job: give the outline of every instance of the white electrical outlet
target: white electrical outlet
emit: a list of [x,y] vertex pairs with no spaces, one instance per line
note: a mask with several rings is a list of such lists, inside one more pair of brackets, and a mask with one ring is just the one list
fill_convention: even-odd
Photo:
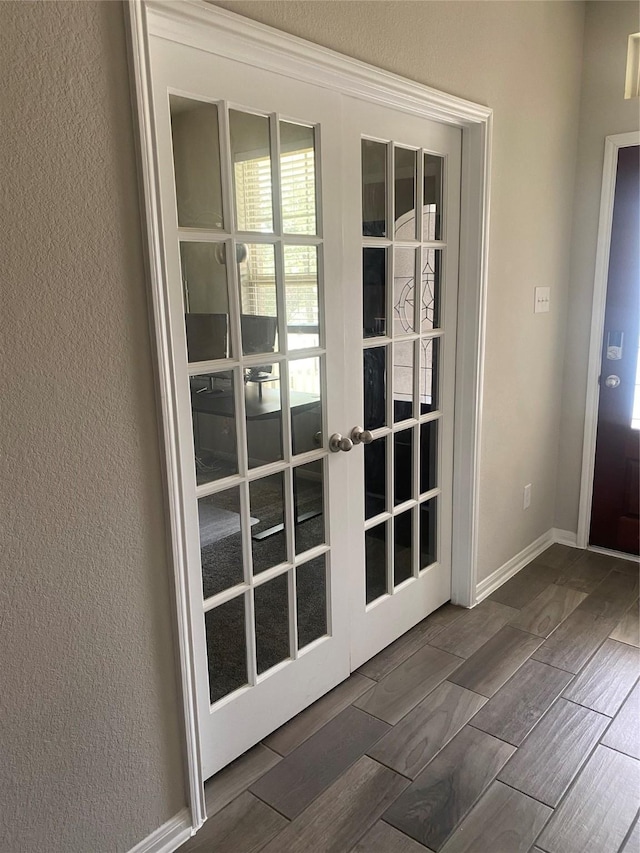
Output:
[[530,507],[531,501],[531,494],[532,484],[528,484],[524,486],[523,505],[524,510]]
[[545,313],[550,311],[550,287],[535,287],[534,308],[534,313]]

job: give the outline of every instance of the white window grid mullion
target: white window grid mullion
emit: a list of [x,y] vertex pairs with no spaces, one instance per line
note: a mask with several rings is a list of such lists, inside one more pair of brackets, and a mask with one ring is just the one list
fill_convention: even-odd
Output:
[[416,187],[415,200],[416,222],[416,239],[421,243],[423,236],[423,211],[424,171],[424,153],[423,149],[419,149],[417,153]]
[[327,544],[321,544],[301,553],[295,557],[295,567],[297,568],[302,566],[321,556],[330,554],[330,546]]
[[324,248],[324,244],[320,243],[317,247],[317,291],[318,317],[319,337],[318,337],[320,348],[324,351],[326,347],[326,322],[325,299],[325,288],[324,284],[325,280]]
[[289,364],[287,360],[280,363],[280,389],[282,432],[283,454],[283,461],[290,466],[293,457],[292,436],[292,426],[290,396]]
[[234,358],[228,359],[221,359],[203,362],[190,362],[187,366],[187,372],[189,377],[193,377],[203,375],[218,374],[231,371],[240,366],[239,360]]
[[257,651],[255,621],[255,609],[254,590],[252,586],[245,594],[245,634],[248,680],[249,686],[255,686],[258,680],[257,663]]
[[244,478],[241,474],[231,475],[231,476],[201,484],[196,486],[196,496],[198,499],[222,492],[239,485],[244,482]]
[[424,252],[423,245],[417,246],[415,261],[416,264],[414,276],[414,328],[417,334],[421,334],[422,316],[422,300],[423,296],[422,289],[422,276]]
[[299,653],[298,645],[297,622],[297,598],[296,591],[297,577],[295,568],[291,568],[288,574],[288,594],[289,598],[288,617],[289,639],[289,657],[293,660],[297,660]]
[[412,530],[412,577],[415,578],[419,577],[420,567],[420,507],[417,505],[411,509],[413,519]]
[[395,496],[395,487],[393,475],[395,464],[395,456],[394,437],[392,433],[384,440],[387,442],[386,465],[386,483],[387,481],[386,509],[390,516],[389,520],[385,522],[387,534],[386,539],[386,592],[392,595],[394,587],[394,542],[395,532],[393,518],[392,519]]
[[203,612],[206,613],[227,602],[246,593],[250,587],[245,583],[240,583],[221,592],[207,598],[203,600]]
[[385,346],[389,345],[392,341],[391,337],[385,336],[376,336],[372,337],[364,338],[362,343],[363,349]]
[[294,525],[295,507],[295,502],[293,486],[293,467],[289,464],[284,473],[284,516],[287,560],[292,568],[288,571],[287,586],[287,592],[289,601],[288,614],[289,642],[289,655],[291,659],[297,659],[298,654],[297,641],[297,613],[295,569],[293,567],[295,563],[295,529]]
[[436,497],[440,496],[442,492],[441,487],[437,487],[419,496],[419,499],[412,498],[393,508],[365,520],[363,529],[368,530],[373,528],[396,517],[413,508],[421,505]]
[[276,309],[278,336],[278,350],[286,357],[288,353],[287,309],[286,303],[285,282],[284,251],[282,241],[278,240],[274,246],[275,256]]
[[438,279],[434,279],[434,295],[438,293],[438,328],[445,329],[448,321],[446,307],[446,299],[444,299],[444,294],[447,276],[447,255],[446,251],[441,251],[440,256],[439,275]]
[[283,233],[282,210],[281,157],[279,122],[278,114],[272,113],[269,118],[270,145],[271,153],[271,183],[274,233],[280,237]]
[[394,166],[395,148],[393,142],[386,143],[386,178],[385,187],[386,191],[385,206],[386,223],[385,230],[385,236],[393,242],[395,234],[395,170]]
[[181,243],[190,242],[197,242],[220,243],[229,239],[229,232],[221,229],[216,231],[207,229],[188,227],[179,227],[177,230],[178,237]]
[[237,219],[235,210],[234,183],[233,168],[231,159],[229,113],[229,106],[227,101],[221,101],[218,106],[218,119],[220,154],[221,180],[224,224],[226,232],[233,232],[236,226]]
[[387,276],[386,303],[385,307],[387,315],[387,336],[391,339],[387,351],[386,403],[386,423],[391,426],[394,421],[394,408],[393,404],[394,394],[394,384],[395,345],[393,300],[394,286],[393,274],[394,270],[394,255],[393,248],[387,249]]
[[315,178],[315,196],[316,218],[316,235],[321,240],[325,232],[323,219],[324,215],[323,193],[322,190],[323,183],[322,162],[322,149],[323,145],[321,125],[316,125],[313,127],[314,133],[314,156]]
[[442,241],[446,242],[448,235],[448,206],[446,202],[448,191],[448,176],[449,154],[442,155],[442,167],[440,193],[440,237]]

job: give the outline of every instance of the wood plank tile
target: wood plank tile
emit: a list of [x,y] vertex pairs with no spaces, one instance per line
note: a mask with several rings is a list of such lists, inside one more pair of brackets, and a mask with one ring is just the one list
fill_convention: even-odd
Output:
[[585,599],[545,641],[543,645],[534,653],[533,658],[573,673],[577,673],[609,635],[628,608],[628,599],[625,603],[618,595],[618,590],[615,586],[604,591],[599,588]]
[[626,559],[615,557],[614,560],[613,570],[636,577],[640,574],[640,562],[631,558]]
[[549,808],[533,799],[498,782],[494,782],[451,837],[443,849],[441,853],[528,853],[529,849],[552,812]]
[[559,586],[567,586],[586,593],[593,592],[612,570],[616,559],[596,552],[585,551],[578,560],[563,569],[555,583]]
[[365,756],[353,765],[328,789],[264,848],[264,853],[308,853],[315,851],[326,853],[343,853],[350,850],[388,807],[409,784],[408,780]]
[[505,683],[542,643],[542,639],[510,627],[505,626],[461,666],[449,679],[451,681],[477,693],[490,697]]
[[614,601],[620,604],[623,609],[621,615],[629,609],[630,602],[634,602],[638,598],[638,594],[640,585],[640,578],[637,572],[633,574],[621,573],[614,569],[597,588],[594,592],[595,595]]
[[289,819],[293,819],[343,772],[380,739],[390,729],[389,725],[353,707],[349,706],[253,784],[249,790],[255,795]]
[[586,593],[578,591],[568,586],[562,587],[552,583],[544,589],[536,598],[529,602],[509,624],[518,629],[547,638],[558,626],[586,597]]
[[485,600],[472,610],[469,610],[452,625],[441,632],[430,644],[445,651],[463,658],[468,658],[518,613],[515,609],[490,600]]
[[381,820],[377,822],[353,849],[352,853],[432,853],[432,852]]
[[373,686],[374,682],[355,672],[353,675],[314,703],[272,734],[265,738],[263,743],[271,749],[283,756],[287,755],[365,692]]
[[450,604],[446,604],[429,616],[359,668],[358,672],[367,677],[377,681],[382,679],[401,663],[434,638],[448,626],[470,611]]
[[569,566],[580,558],[585,552],[584,550],[555,543],[532,561],[534,563],[539,563],[554,568],[563,569]]
[[621,853],[638,853],[640,850],[640,818],[635,824],[625,843],[620,852]]
[[515,748],[476,729],[465,727],[437,756],[384,814],[384,820],[422,844],[438,851],[465,815],[482,794],[511,755]]
[[604,747],[599,746],[564,801],[555,812],[538,841],[539,845],[550,853],[580,853],[592,849],[601,853],[617,853],[637,813],[637,792],[640,779],[638,762],[627,756]]
[[639,675],[640,652],[632,646],[607,639],[577,678],[571,683],[564,693],[564,697],[608,716],[615,716]]
[[394,725],[420,702],[426,696],[451,674],[464,661],[460,658],[428,645],[419,650],[353,703],[357,707],[389,723]]
[[640,611],[637,601],[622,618],[614,630],[610,635],[610,638],[636,647],[640,647]]
[[602,739],[603,744],[640,760],[640,727],[637,723],[640,719],[640,685],[637,685],[626,700],[611,725]]
[[368,754],[375,759],[408,777],[414,778],[438,752],[468,721],[486,702],[486,698],[449,682],[445,681],[433,691],[382,738]]
[[281,756],[260,744],[249,750],[205,783],[205,796],[207,816],[211,817],[215,814],[251,785],[255,781],[281,760]]
[[537,563],[532,563],[520,570],[520,571],[489,596],[490,600],[519,609],[525,606],[542,592],[549,584],[554,583],[559,573],[557,569]]
[[539,662],[528,659],[515,674],[471,720],[472,725],[518,747],[571,680],[571,674]]
[[289,824],[287,820],[248,792],[244,792],[214,816],[209,818],[201,829],[184,845],[180,847],[180,853],[210,853],[214,850],[218,853],[252,853],[261,849],[265,843],[273,838]]
[[564,793],[608,725],[608,718],[561,698],[543,718],[499,775],[501,781],[552,807],[556,806]]

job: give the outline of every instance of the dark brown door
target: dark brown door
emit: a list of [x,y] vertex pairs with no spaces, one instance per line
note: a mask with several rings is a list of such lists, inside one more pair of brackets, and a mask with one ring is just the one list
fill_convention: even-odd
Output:
[[640,322],[640,287],[639,146],[619,149],[612,226],[600,382],[600,392],[590,537],[591,545],[634,554],[639,554],[639,449],[640,425],[634,412],[638,366]]

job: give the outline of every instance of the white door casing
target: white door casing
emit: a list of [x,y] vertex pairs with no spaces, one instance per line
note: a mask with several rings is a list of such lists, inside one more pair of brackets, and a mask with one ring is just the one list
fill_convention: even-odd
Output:
[[[167,471],[171,550],[175,572],[177,631],[183,700],[192,821],[195,830],[204,821],[203,773],[198,749],[200,718],[196,697],[197,659],[192,642],[197,632],[188,598],[194,594],[187,569],[189,545],[195,538],[185,518],[184,469],[179,440],[181,410],[176,397],[180,384],[172,358],[171,335],[171,305],[166,292],[161,194],[159,190],[158,165],[160,154],[153,131],[152,94],[155,70],[149,64],[150,43],[155,38],[196,47],[209,54],[238,59],[259,69],[275,71],[290,80],[305,81],[333,93],[350,95],[463,129],[460,277],[454,441],[456,462],[453,474],[453,513],[452,600],[471,607],[475,596],[475,568],[478,454],[480,431],[487,241],[491,111],[413,83],[194,0],[180,3],[130,3],[130,29],[132,74],[135,84],[134,98],[142,141],[141,176],[150,265],[151,311],[157,346],[160,414]],[[339,425],[344,432],[353,424],[349,422]]]

